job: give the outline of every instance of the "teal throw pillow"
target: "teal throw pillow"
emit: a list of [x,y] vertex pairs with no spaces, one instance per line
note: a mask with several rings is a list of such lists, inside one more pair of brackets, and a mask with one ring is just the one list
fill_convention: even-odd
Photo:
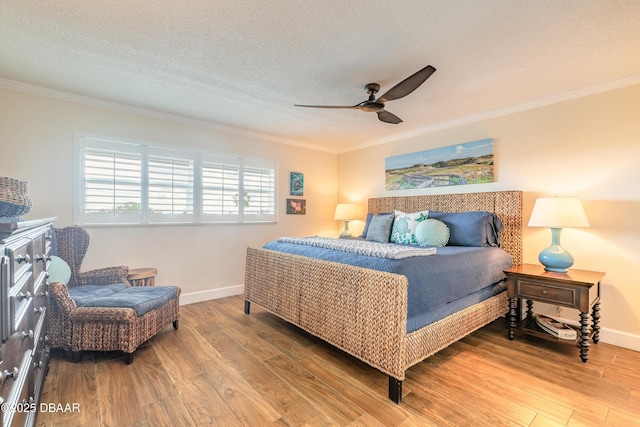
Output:
[[63,283],[67,285],[71,277],[71,270],[68,264],[62,259],[56,256],[51,256],[51,260],[48,271],[49,275],[48,279],[47,279],[49,283],[54,283],[58,282]]
[[415,231],[419,223],[424,221],[428,218],[429,210],[411,213],[407,213],[400,211],[395,211],[395,217],[390,241],[394,243],[410,244],[417,245],[418,243],[415,236]]
[[418,224],[415,231],[415,238],[419,245],[426,247],[443,247],[448,243],[450,235],[449,227],[443,222],[435,219],[426,219]]

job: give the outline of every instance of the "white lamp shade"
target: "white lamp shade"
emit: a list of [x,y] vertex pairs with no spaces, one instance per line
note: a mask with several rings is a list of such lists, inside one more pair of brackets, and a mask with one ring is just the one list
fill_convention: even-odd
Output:
[[571,197],[553,197],[551,198],[538,198],[535,203],[528,225],[532,227],[566,228],[586,227],[590,226],[582,205],[579,198]]
[[358,210],[356,204],[338,204],[336,208],[334,216],[334,220],[352,220],[358,218]]

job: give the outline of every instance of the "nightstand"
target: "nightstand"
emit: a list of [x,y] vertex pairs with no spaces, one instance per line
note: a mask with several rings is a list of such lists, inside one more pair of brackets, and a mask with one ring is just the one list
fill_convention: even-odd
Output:
[[[516,329],[530,335],[559,342],[577,344],[580,348],[580,357],[583,362],[587,362],[590,339],[597,344],[599,340],[600,300],[600,282],[606,273],[592,271],[571,269],[566,273],[547,272],[542,265],[530,264],[523,264],[504,271],[507,277],[507,289],[509,300],[509,331],[508,336],[511,341],[514,337]],[[533,301],[578,309],[580,313],[580,328],[577,340],[566,340],[557,338],[541,330],[537,327],[533,311]],[[522,308],[519,299],[526,299],[527,307],[527,316],[522,322]],[[591,329],[589,325],[589,314],[590,310],[593,323]]]

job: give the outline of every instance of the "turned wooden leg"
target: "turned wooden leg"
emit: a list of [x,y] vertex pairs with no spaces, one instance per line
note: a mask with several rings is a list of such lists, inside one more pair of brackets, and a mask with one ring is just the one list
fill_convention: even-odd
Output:
[[246,314],[250,314],[250,301],[246,300],[244,302],[244,313]]
[[597,302],[593,307],[592,313],[593,327],[593,336],[592,338],[594,343],[597,344],[599,341],[599,333],[601,328],[600,325],[600,302]]
[[528,299],[527,300],[526,302],[527,306],[527,318],[529,319],[533,318],[534,315],[533,310],[533,301]]
[[509,340],[514,340],[515,329],[517,325],[517,298],[509,298],[509,316],[508,314],[509,322],[509,329],[508,336]]
[[402,400],[402,381],[395,378],[389,375],[389,399],[395,403],[400,404]]
[[586,363],[588,359],[589,341],[589,314],[585,313],[580,313],[580,340],[579,344],[580,348],[580,357],[583,363]]

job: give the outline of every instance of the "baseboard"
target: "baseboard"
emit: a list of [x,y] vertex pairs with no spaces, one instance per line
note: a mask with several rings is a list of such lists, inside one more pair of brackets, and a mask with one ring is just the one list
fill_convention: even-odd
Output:
[[244,285],[237,285],[228,287],[195,292],[185,293],[181,294],[180,299],[180,305],[185,305],[215,299],[244,294]]
[[607,328],[602,327],[600,334],[601,342],[637,351],[640,351],[640,335],[614,330]]

